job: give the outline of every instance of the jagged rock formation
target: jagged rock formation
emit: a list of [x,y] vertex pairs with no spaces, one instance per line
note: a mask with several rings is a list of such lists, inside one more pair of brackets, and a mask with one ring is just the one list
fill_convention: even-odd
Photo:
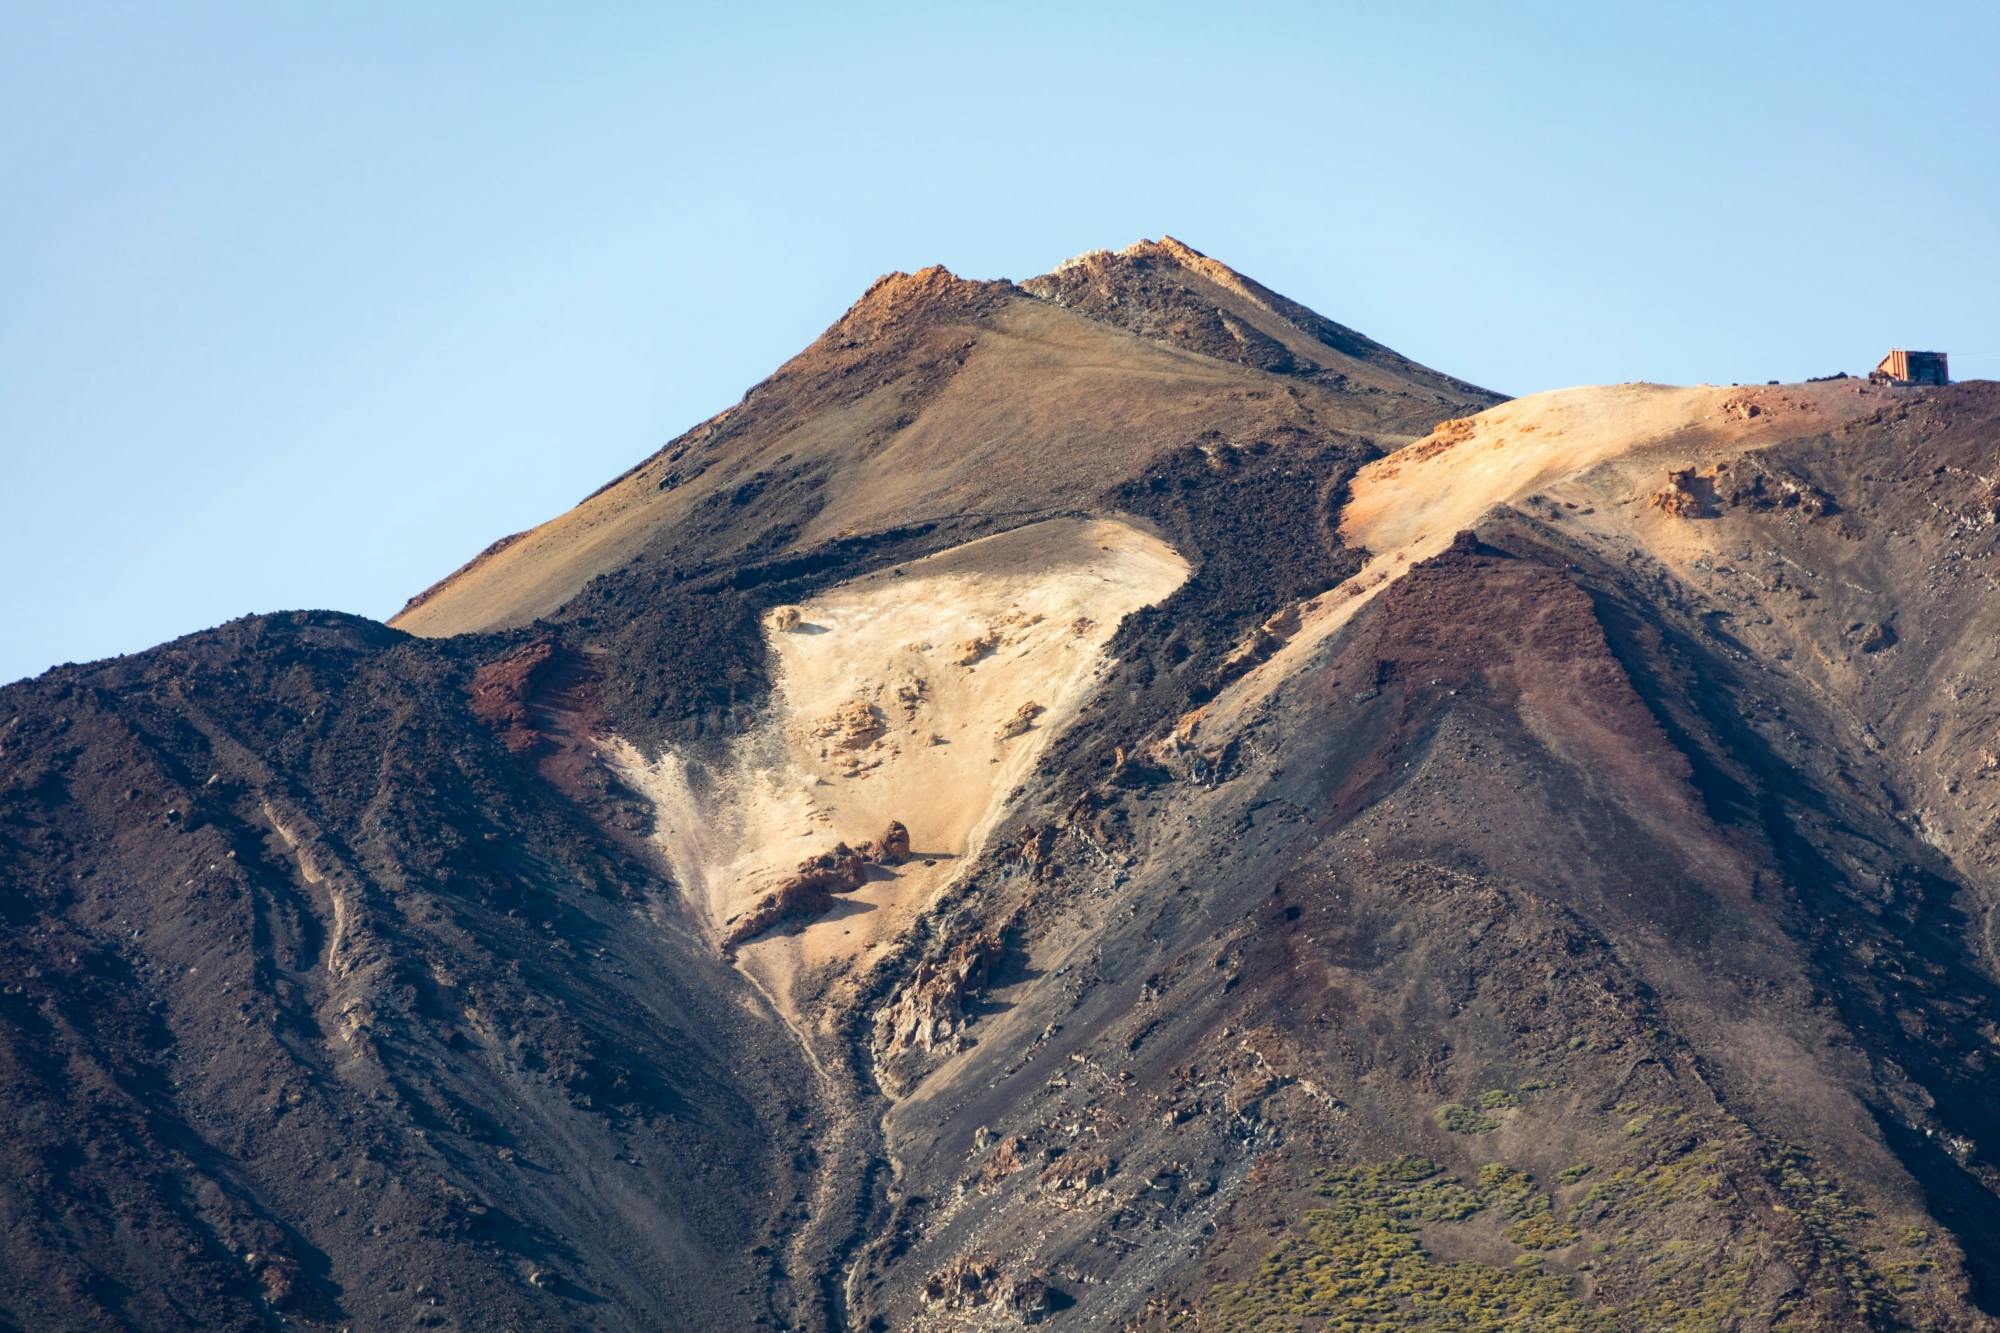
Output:
[[1694,519],[1716,517],[1724,508],[1746,505],[1762,509],[1777,507],[1797,509],[1806,518],[1820,518],[1839,512],[1833,499],[1815,487],[1798,479],[1775,477],[1750,458],[1722,459],[1707,469],[1679,468],[1668,473],[1667,484],[1650,498],[1649,504],[1676,517]]
[[839,842],[830,850],[801,862],[785,881],[744,914],[730,922],[720,941],[724,952],[732,955],[738,946],[787,922],[817,918],[832,908],[835,895],[852,893],[866,882],[870,866],[895,866],[908,859],[910,848],[908,830],[899,822],[892,821],[879,841],[862,843],[857,849]]
[[731,923],[720,941],[725,953],[733,953],[737,946],[762,934],[787,921],[819,916],[831,908],[834,895],[857,890],[865,880],[868,858],[843,842],[826,852],[800,863],[790,878],[758,902],[753,909]]
[[954,1049],[969,1020],[967,1004],[988,981],[1004,950],[1001,939],[983,931],[953,944],[943,956],[919,963],[892,1000],[877,1011],[870,1051],[876,1077],[893,1090],[908,1085],[907,1070],[936,1051]]
[[1174,241],[1094,253],[1023,284],[892,274],[771,379],[554,521],[493,546],[384,626],[327,613],[261,617],[0,691],[0,1106],[14,1130],[0,1150],[0,1321],[27,1327],[1092,1327],[1989,1328],[2000,1308],[2000,966],[2000,389],[1824,383],[1720,389],[1624,385],[1499,401],[1318,316]]

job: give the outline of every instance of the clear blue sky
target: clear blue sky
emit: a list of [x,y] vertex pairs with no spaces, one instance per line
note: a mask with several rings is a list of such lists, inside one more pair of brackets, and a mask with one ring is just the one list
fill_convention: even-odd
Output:
[[1627,379],[1735,381],[1864,370],[1891,343],[1950,350],[1960,377],[2000,375],[2000,5],[1916,5],[1927,32],[1890,31],[1866,5],[810,5],[139,3],[0,3],[0,680],[153,643],[249,611],[325,605],[379,617],[494,538],[549,516],[743,390],[812,338],[880,272],[939,261],[966,275],[1027,277],[1078,251],[1167,232],[1431,365],[1509,392]]

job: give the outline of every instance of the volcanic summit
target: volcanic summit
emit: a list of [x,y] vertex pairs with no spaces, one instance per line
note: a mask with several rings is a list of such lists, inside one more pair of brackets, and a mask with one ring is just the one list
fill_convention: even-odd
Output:
[[260,616],[0,689],[0,870],[4,870],[0,1324],[68,1328],[1990,1328],[2000,1313],[2000,584],[2000,386],[1872,382],[1571,388],[1510,400],[1421,365],[1170,238],[1083,255],[1025,282],[964,280],[938,267],[880,278],[826,333],[743,397],[544,524],[497,541],[383,623],[321,610]]

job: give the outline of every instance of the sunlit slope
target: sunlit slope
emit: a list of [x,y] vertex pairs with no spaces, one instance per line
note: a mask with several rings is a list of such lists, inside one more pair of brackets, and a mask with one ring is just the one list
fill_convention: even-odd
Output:
[[1325,639],[1405,571],[1449,547],[1455,536],[1497,509],[1521,505],[1572,530],[1598,532],[1606,542],[1683,565],[1701,534],[1667,520],[1654,500],[1671,466],[1695,469],[1778,443],[1817,436],[1881,410],[1886,398],[1857,380],[1786,386],[1679,387],[1640,383],[1550,391],[1510,401],[1476,415],[1445,422],[1429,435],[1360,469],[1339,519],[1342,540],[1370,556],[1361,573],[1301,606],[1298,632],[1275,657],[1240,682],[1213,710],[1218,721],[1278,686]]
[[[1352,375],[1326,377],[1296,358],[1274,371],[1156,328],[1142,334],[1004,283],[972,283],[935,268],[884,278],[823,336],[732,408],[680,438],[572,510],[490,549],[418,597],[391,623],[427,637],[514,626],[552,613],[594,577],[641,557],[668,563],[714,562],[761,540],[761,554],[969,514],[1029,517],[1092,505],[1108,489],[1193,440],[1322,438],[1345,431],[1408,439],[1445,414],[1486,406],[1494,396],[1426,370],[1375,345],[1380,361],[1363,363],[1321,346],[1323,358],[1346,365]],[[1190,252],[1172,298],[1198,314],[1214,299],[1244,302],[1216,285],[1221,266]]]
[[892,821],[907,827],[913,854],[906,863],[878,869],[833,912],[745,942],[739,956],[783,1006],[798,969],[855,957],[898,935],[935,889],[967,866],[1052,738],[1071,723],[1102,675],[1105,647],[1126,615],[1171,593],[1188,574],[1186,561],[1158,539],[1121,522],[1060,519],[1037,523],[836,586],[775,618],[768,634],[780,665],[768,716],[718,767],[670,753],[648,764],[632,746],[618,746],[628,779],[657,802],[656,838],[678,881],[696,897],[718,939],[805,860],[841,843],[857,846],[879,837]]

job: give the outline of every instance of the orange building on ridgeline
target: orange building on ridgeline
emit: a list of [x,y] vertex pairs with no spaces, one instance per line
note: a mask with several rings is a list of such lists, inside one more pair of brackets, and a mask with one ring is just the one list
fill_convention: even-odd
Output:
[[1947,354],[1940,352],[1899,350],[1891,350],[1868,376],[1871,381],[1883,383],[1944,386],[1949,384]]

